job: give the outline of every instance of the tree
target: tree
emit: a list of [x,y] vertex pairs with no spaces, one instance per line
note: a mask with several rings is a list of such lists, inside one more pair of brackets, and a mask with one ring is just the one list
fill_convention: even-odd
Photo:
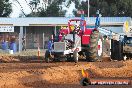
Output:
[[[40,0],[29,0],[31,1],[27,0],[24,0],[27,4],[29,7],[31,11],[31,14],[26,14],[24,11],[23,7],[19,1],[20,0],[12,0],[14,1],[20,6],[21,10],[22,13],[21,13],[19,17],[21,17],[26,16],[24,17],[31,16],[38,16],[38,14],[37,13],[40,8],[39,6],[40,2]],[[28,1],[29,1],[29,2],[28,3]]]
[[0,17],[8,17],[12,11],[12,7],[10,2],[8,1],[10,0],[0,0]]
[[33,12],[28,15],[30,18],[30,16],[43,17],[57,17],[64,16],[66,11],[62,10],[61,6],[63,1],[64,0],[51,0],[50,4],[49,2],[47,8],[46,9],[43,7],[39,7],[35,15],[34,16]]
[[21,4],[18,0],[13,0],[18,3],[20,7],[22,12],[19,17],[21,17],[26,16],[26,15],[23,8]]
[[[132,0],[90,0],[90,16],[95,16],[95,14],[98,9],[100,9],[100,11],[102,15],[102,16],[106,17],[104,16],[132,16]],[[86,1],[82,1],[80,5],[79,3],[79,6],[75,9],[80,10],[84,10],[85,12],[85,16],[87,16],[87,11],[88,13],[87,9],[88,11],[88,2]],[[75,16],[79,16],[76,14],[76,11],[74,11]]]
[[[65,11],[63,11],[59,5],[63,2],[59,1],[53,1],[47,8],[45,11],[43,11],[40,12],[40,16],[53,17],[51,16],[55,17],[64,16],[65,15]],[[46,14],[44,15],[43,16],[43,12]]]
[[[117,8],[118,12],[117,15],[120,16],[131,16],[132,18],[132,0],[118,0],[118,3],[116,3]],[[119,2],[120,2],[120,3],[119,4]]]
[[33,1],[29,1],[31,2],[29,3],[33,12],[37,12],[38,8],[37,8],[40,2],[40,0],[31,0]]

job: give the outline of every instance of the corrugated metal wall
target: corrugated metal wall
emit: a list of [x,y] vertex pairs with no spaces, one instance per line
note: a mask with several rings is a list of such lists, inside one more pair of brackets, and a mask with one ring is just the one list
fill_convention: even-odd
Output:
[[26,30],[26,48],[31,49],[35,49],[39,46],[41,48],[46,48],[46,45],[49,38],[53,33],[53,32],[55,28],[54,27],[50,27],[40,26],[42,27],[36,26],[37,27],[33,26],[31,27],[27,27]]
[[[46,48],[47,48],[47,41],[48,41],[50,36],[53,34],[55,27],[38,26],[30,26],[28,27],[22,27],[24,28],[23,33],[23,34],[25,37],[26,42],[25,43],[26,49],[37,49],[38,47],[38,45],[41,49]],[[19,36],[20,28],[18,25],[16,28],[15,26],[14,32],[10,33],[0,33],[0,50],[2,47],[2,45],[1,45],[4,40],[7,41],[8,45],[11,43],[11,36],[14,36],[15,38],[15,42],[17,45],[17,49],[18,51],[19,43]],[[26,28],[26,32],[25,30]]]

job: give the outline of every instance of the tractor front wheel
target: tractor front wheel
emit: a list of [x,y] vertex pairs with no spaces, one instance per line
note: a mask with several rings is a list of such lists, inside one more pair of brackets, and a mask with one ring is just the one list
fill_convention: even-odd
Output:
[[50,52],[47,50],[46,49],[45,56],[45,60],[48,64],[50,60]]
[[78,52],[76,51],[75,52],[74,50],[73,55],[74,60],[77,64],[78,60]]

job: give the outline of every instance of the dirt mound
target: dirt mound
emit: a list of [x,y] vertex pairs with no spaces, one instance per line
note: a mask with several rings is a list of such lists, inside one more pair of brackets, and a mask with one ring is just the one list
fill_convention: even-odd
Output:
[[4,55],[6,56],[0,56],[0,62],[5,62],[10,63],[21,62],[19,63],[23,62],[27,62],[40,61],[41,60],[42,61],[43,60],[44,62],[44,57],[42,56],[41,55],[38,59],[38,56],[19,56],[21,55],[15,56],[10,56],[6,55],[8,56]]
[[[109,77],[122,77],[127,78],[125,77],[132,78],[132,61],[130,60],[131,61],[108,62],[94,62],[88,63],[84,65],[85,64],[79,64],[81,63],[74,65],[68,66],[53,66],[46,68],[34,68],[34,66],[30,67],[30,69],[27,68],[20,71],[19,70],[14,72],[0,72],[0,87],[15,85],[22,85],[21,87],[23,88],[29,86],[36,86],[39,84],[37,83],[48,84],[57,84],[72,85],[72,84],[76,85],[80,85],[80,81],[82,78],[81,70],[83,69],[87,71],[89,75],[90,78],[97,78],[104,77],[102,78]],[[25,65],[21,65],[19,66],[23,66]],[[37,84],[34,84],[35,83]]]
[[15,58],[16,57],[10,56],[0,56],[0,62],[18,62],[20,60]]

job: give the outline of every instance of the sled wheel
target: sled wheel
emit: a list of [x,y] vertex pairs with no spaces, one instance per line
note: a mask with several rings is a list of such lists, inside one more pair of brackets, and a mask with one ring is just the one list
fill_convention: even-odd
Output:
[[78,61],[78,52],[75,50],[73,53],[73,57],[75,62],[77,63]]

